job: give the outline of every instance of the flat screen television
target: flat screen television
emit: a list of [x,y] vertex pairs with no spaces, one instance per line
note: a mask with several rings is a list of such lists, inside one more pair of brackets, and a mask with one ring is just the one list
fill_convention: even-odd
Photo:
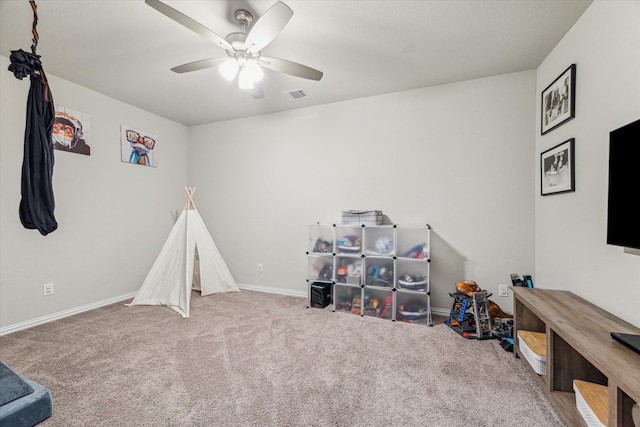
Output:
[[640,199],[640,119],[610,132],[609,143],[608,207],[607,226],[607,244],[640,249],[640,210],[638,206]]

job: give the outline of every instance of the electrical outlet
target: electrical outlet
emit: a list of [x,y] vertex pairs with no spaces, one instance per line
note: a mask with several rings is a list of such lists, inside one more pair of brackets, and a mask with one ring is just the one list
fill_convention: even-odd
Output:
[[263,272],[263,264],[259,263],[257,266],[257,271],[259,272]]
[[502,297],[506,297],[508,296],[508,292],[507,285],[504,285],[500,284],[499,287],[499,296]]
[[54,293],[54,283],[47,283],[49,284],[44,284],[43,288],[43,292],[44,296],[53,295]]

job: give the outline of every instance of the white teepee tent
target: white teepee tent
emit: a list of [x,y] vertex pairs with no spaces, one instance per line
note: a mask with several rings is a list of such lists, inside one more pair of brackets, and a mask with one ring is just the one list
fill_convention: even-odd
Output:
[[[135,297],[128,305],[165,305],[175,310],[184,317],[189,317],[191,290],[194,283],[203,296],[218,293],[234,291],[240,291],[227,267],[193,202],[194,188],[186,188],[188,199],[184,208],[169,235],[161,251]],[[198,255],[196,259],[196,249]]]

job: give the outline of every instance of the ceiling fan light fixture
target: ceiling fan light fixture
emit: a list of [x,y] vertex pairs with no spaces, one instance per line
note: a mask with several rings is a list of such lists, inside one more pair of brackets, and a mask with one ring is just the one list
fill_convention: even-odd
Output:
[[254,80],[249,72],[246,67],[242,67],[239,72],[238,79],[238,87],[241,89],[249,90],[254,89]]
[[251,79],[255,82],[262,80],[263,76],[264,76],[264,72],[261,66],[256,62],[252,60],[248,60],[244,68],[249,75]]
[[221,64],[218,68],[220,73],[226,80],[231,81],[235,78],[236,74],[238,73],[239,67],[238,63],[235,58],[229,58]]

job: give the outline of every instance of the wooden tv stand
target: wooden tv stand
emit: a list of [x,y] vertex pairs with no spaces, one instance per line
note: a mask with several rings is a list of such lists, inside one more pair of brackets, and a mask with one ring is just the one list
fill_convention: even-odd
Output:
[[635,402],[640,402],[640,355],[613,340],[609,333],[613,331],[640,335],[640,329],[568,291],[518,287],[510,287],[514,294],[514,355],[528,365],[518,345],[517,330],[525,330],[547,333],[546,375],[539,375],[531,369],[532,374],[536,376],[552,402],[567,424],[571,426],[587,426],[576,407],[575,394],[573,390],[573,380],[578,379],[608,386],[609,427],[628,426],[633,427],[632,408]]

